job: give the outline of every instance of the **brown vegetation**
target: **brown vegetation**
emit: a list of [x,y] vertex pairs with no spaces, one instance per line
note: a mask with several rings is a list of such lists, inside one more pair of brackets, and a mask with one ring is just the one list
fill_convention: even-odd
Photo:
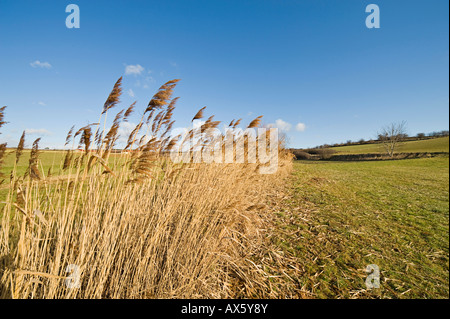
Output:
[[[177,98],[172,99],[172,94],[178,80],[170,81],[163,85],[150,101],[139,122],[128,137],[126,146],[121,153],[114,153],[120,123],[127,120],[135,107],[135,103],[116,114],[112,127],[106,128],[106,116],[119,102],[121,91],[121,80],[119,78],[105,103],[98,122],[76,130],[72,127],[67,136],[66,145],[73,144],[58,167],[66,173],[57,179],[50,178],[50,170],[44,173],[39,161],[38,139],[33,145],[27,173],[21,177],[14,168],[9,177],[9,191],[0,208],[0,298],[203,298],[264,297],[277,295],[270,283],[268,271],[251,261],[260,251],[269,230],[265,224],[267,210],[264,203],[283,181],[291,167],[290,155],[280,148],[278,172],[272,175],[260,175],[257,170],[263,163],[223,164],[205,164],[173,163],[165,154],[182,141],[168,135],[173,123],[172,116]],[[201,129],[217,127],[218,123],[210,117]],[[21,135],[21,143],[15,151],[17,159],[21,157],[25,135]],[[248,125],[253,128],[259,125],[261,116]],[[208,135],[199,140],[201,146],[207,146]],[[204,108],[193,117],[202,119]],[[0,111],[0,127],[3,123],[3,107]],[[4,150],[3,145],[0,149],[0,160]],[[82,148],[83,152],[73,152],[77,148]],[[240,120],[233,123],[235,129]],[[79,274],[79,285],[75,280]]]

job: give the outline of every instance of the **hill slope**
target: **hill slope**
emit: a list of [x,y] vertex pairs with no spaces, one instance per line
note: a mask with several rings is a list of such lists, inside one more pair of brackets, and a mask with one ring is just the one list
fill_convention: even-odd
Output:
[[[409,141],[404,143],[398,147],[397,152],[400,153],[405,152],[405,153],[428,152],[449,152],[449,137],[441,137],[441,138],[413,141]],[[384,153],[385,151],[382,144],[367,144],[363,145],[356,145],[337,147],[331,148],[337,152],[336,154],[354,154],[377,153]]]

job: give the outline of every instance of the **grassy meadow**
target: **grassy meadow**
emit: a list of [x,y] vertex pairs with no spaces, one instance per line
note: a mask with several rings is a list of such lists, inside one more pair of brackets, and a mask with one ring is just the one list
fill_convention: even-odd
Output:
[[[417,159],[393,161],[353,162],[296,161],[288,197],[276,208],[274,222],[277,226],[278,232],[271,241],[286,259],[287,282],[295,282],[303,292],[303,296],[313,298],[449,298],[449,158]],[[381,274],[381,288],[367,290],[365,284],[366,274],[365,269],[368,264],[378,264]]]
[[[41,152],[40,159],[40,163],[41,169],[47,173],[49,169],[58,167],[60,163],[64,160],[65,153],[62,151],[54,151],[46,150]],[[5,155],[3,159],[3,164],[1,168],[1,173],[7,174],[13,170],[15,165],[15,159],[16,149],[7,149]],[[31,151],[29,150],[24,150],[23,153],[16,166],[17,173],[23,175],[28,167],[29,163],[29,159]],[[64,173],[60,170],[55,170],[57,171],[51,172],[55,175],[60,175]]]
[[[3,159],[3,163],[0,169],[0,174],[3,174],[4,181],[0,186],[0,201],[5,199],[10,187],[6,182],[9,178],[9,174],[14,170],[18,176],[24,176],[29,168],[29,162],[32,150],[24,149],[16,164],[16,153],[17,149],[14,148],[6,150]],[[60,150],[39,150],[39,161],[38,168],[41,173],[41,175],[46,177],[47,182],[53,182],[68,174],[68,170],[63,170],[64,162],[67,154],[68,153]],[[117,154],[110,154],[108,160],[109,166],[117,165],[117,163],[125,160],[124,156]]]

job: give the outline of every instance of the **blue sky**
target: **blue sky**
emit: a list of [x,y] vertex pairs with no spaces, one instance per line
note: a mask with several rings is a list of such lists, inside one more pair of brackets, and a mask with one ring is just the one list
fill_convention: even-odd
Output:
[[[9,123],[2,128],[0,141],[15,146],[23,130],[28,131],[28,147],[36,137],[42,137],[41,147],[62,147],[69,128],[74,124],[78,127],[97,121],[103,105],[116,80],[123,75],[122,109],[137,100],[138,110],[142,112],[158,87],[168,80],[181,78],[174,95],[180,97],[175,113],[176,127],[188,126],[191,118],[201,107],[207,106],[206,115],[215,114],[215,119],[228,123],[233,119],[241,117],[246,124],[259,115],[264,115],[263,124],[275,123],[287,132],[291,147],[309,147],[326,143],[373,138],[384,124],[406,120],[409,134],[449,129],[449,28],[449,2],[445,0],[418,1],[302,0],[295,1],[285,0],[131,1],[42,1],[0,0],[0,105],[8,105],[6,119]],[[68,29],[65,25],[67,4],[76,3],[80,9],[80,29]],[[365,7],[371,3],[379,5],[381,28],[367,29]]]

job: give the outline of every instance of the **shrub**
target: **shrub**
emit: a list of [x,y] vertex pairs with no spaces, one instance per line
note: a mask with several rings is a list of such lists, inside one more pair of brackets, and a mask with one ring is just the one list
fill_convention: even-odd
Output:
[[318,155],[320,159],[324,159],[325,160],[331,158],[332,155],[336,153],[336,151],[332,149],[328,148],[316,148],[318,149],[314,149],[308,150],[308,153],[316,155]]
[[293,150],[293,153],[296,159],[299,160],[307,160],[311,159],[311,155],[308,153],[302,150]]

